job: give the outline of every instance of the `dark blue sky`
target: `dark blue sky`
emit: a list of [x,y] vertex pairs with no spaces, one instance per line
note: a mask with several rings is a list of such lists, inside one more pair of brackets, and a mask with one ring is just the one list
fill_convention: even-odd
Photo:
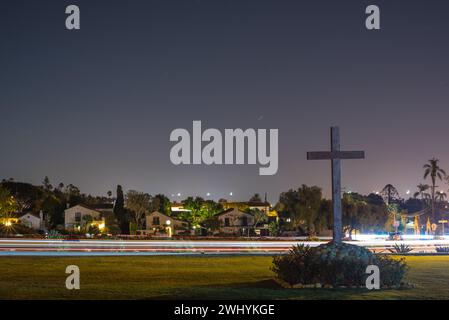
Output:
[[[449,104],[449,2],[445,0],[421,1],[342,1],[255,0],[65,1],[5,1],[0,2],[0,151],[0,176],[39,184],[47,174],[53,183],[73,183],[87,193],[104,194],[120,183],[127,189],[137,189],[151,193],[212,195],[215,199],[226,197],[232,190],[235,199],[245,199],[255,192],[268,193],[270,201],[276,200],[280,192],[304,183],[320,185],[329,194],[329,164],[325,162],[306,162],[306,151],[327,149],[329,145],[329,125],[341,125],[343,149],[365,149],[367,159],[346,161],[343,166],[343,184],[346,189],[369,193],[391,182],[403,193],[421,182],[423,162],[434,156],[440,158],[442,167],[449,169],[448,126]],[[279,128],[279,170],[276,176],[258,176],[258,166],[173,166],[169,158],[169,132],[178,127],[191,129],[193,120],[201,120],[204,127],[223,128]],[[76,3],[81,8],[81,30],[73,32],[65,29],[65,6]],[[365,30],[365,6],[376,3],[381,9],[381,31]]]

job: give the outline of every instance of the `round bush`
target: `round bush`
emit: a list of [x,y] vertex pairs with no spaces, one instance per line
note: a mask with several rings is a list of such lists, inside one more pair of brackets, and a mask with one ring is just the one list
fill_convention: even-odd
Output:
[[382,286],[400,286],[407,269],[404,259],[396,260],[386,256],[380,256],[373,253],[364,247],[342,243],[335,243],[331,242],[317,247],[312,247],[301,245],[293,247],[287,255],[277,256],[273,257],[273,265],[272,270],[276,273],[277,277],[293,285],[298,284],[306,285],[319,283],[323,285],[353,287],[365,286],[365,282],[367,277],[366,271],[367,265],[377,265],[380,270],[380,280]]

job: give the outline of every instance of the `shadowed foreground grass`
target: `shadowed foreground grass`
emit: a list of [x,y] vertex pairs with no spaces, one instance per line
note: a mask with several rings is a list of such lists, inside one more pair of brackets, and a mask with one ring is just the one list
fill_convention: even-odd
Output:
[[[129,257],[0,257],[0,299],[218,299],[449,299],[449,256],[413,256],[406,258],[410,269],[407,280],[417,285],[416,289],[371,291],[359,289],[334,290],[320,289],[282,289],[272,281],[273,275],[270,269],[272,258],[264,256],[180,257],[168,256]],[[79,266],[81,273],[81,290],[66,290],[65,285],[65,267],[72,264]]]

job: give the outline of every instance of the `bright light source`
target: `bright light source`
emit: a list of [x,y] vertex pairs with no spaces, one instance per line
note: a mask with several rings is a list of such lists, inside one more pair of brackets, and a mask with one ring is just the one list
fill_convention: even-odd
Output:
[[406,193],[407,195],[410,194],[410,190],[407,190]]
[[7,220],[5,223],[5,227],[6,226],[8,227],[12,225],[11,221]]
[[177,196],[180,197],[181,195],[181,193],[178,193]]
[[233,192],[230,192],[229,195],[232,196],[233,196]]
[[102,230],[105,228],[105,223],[100,223],[98,226],[99,229]]
[[209,191],[206,195],[206,196],[210,196],[210,195]]
[[167,225],[170,225],[171,223],[170,219],[169,221],[168,219],[166,222]]

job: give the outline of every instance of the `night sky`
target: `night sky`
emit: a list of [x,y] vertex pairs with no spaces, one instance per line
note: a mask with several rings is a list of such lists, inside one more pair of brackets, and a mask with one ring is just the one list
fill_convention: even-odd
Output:
[[[423,174],[422,165],[434,156],[441,160],[441,166],[449,170],[449,1],[388,1],[210,0],[108,1],[104,0],[40,1],[1,0],[0,5],[0,177],[40,184],[46,174],[55,186],[60,182],[76,184],[83,192],[101,195],[121,184],[125,188],[157,193],[205,196],[208,191],[213,199],[226,198],[245,201],[253,193],[268,194],[269,200],[275,201],[281,191],[304,184],[322,186],[326,196],[330,194],[330,162],[306,161],[306,152],[329,149],[329,126],[340,125],[343,150],[366,150],[366,160],[344,160],[342,171],[344,188],[365,193],[380,189],[387,183],[393,183],[403,196],[408,188],[413,193]],[[170,161],[170,132],[177,127],[191,130],[193,120],[201,120],[204,128],[279,128],[279,170],[275,176],[258,176],[258,165],[206,166],[174,166]],[[365,27],[365,7],[376,3],[381,9],[381,31],[368,31]],[[65,30],[65,6],[77,4],[81,11],[81,31]]]

